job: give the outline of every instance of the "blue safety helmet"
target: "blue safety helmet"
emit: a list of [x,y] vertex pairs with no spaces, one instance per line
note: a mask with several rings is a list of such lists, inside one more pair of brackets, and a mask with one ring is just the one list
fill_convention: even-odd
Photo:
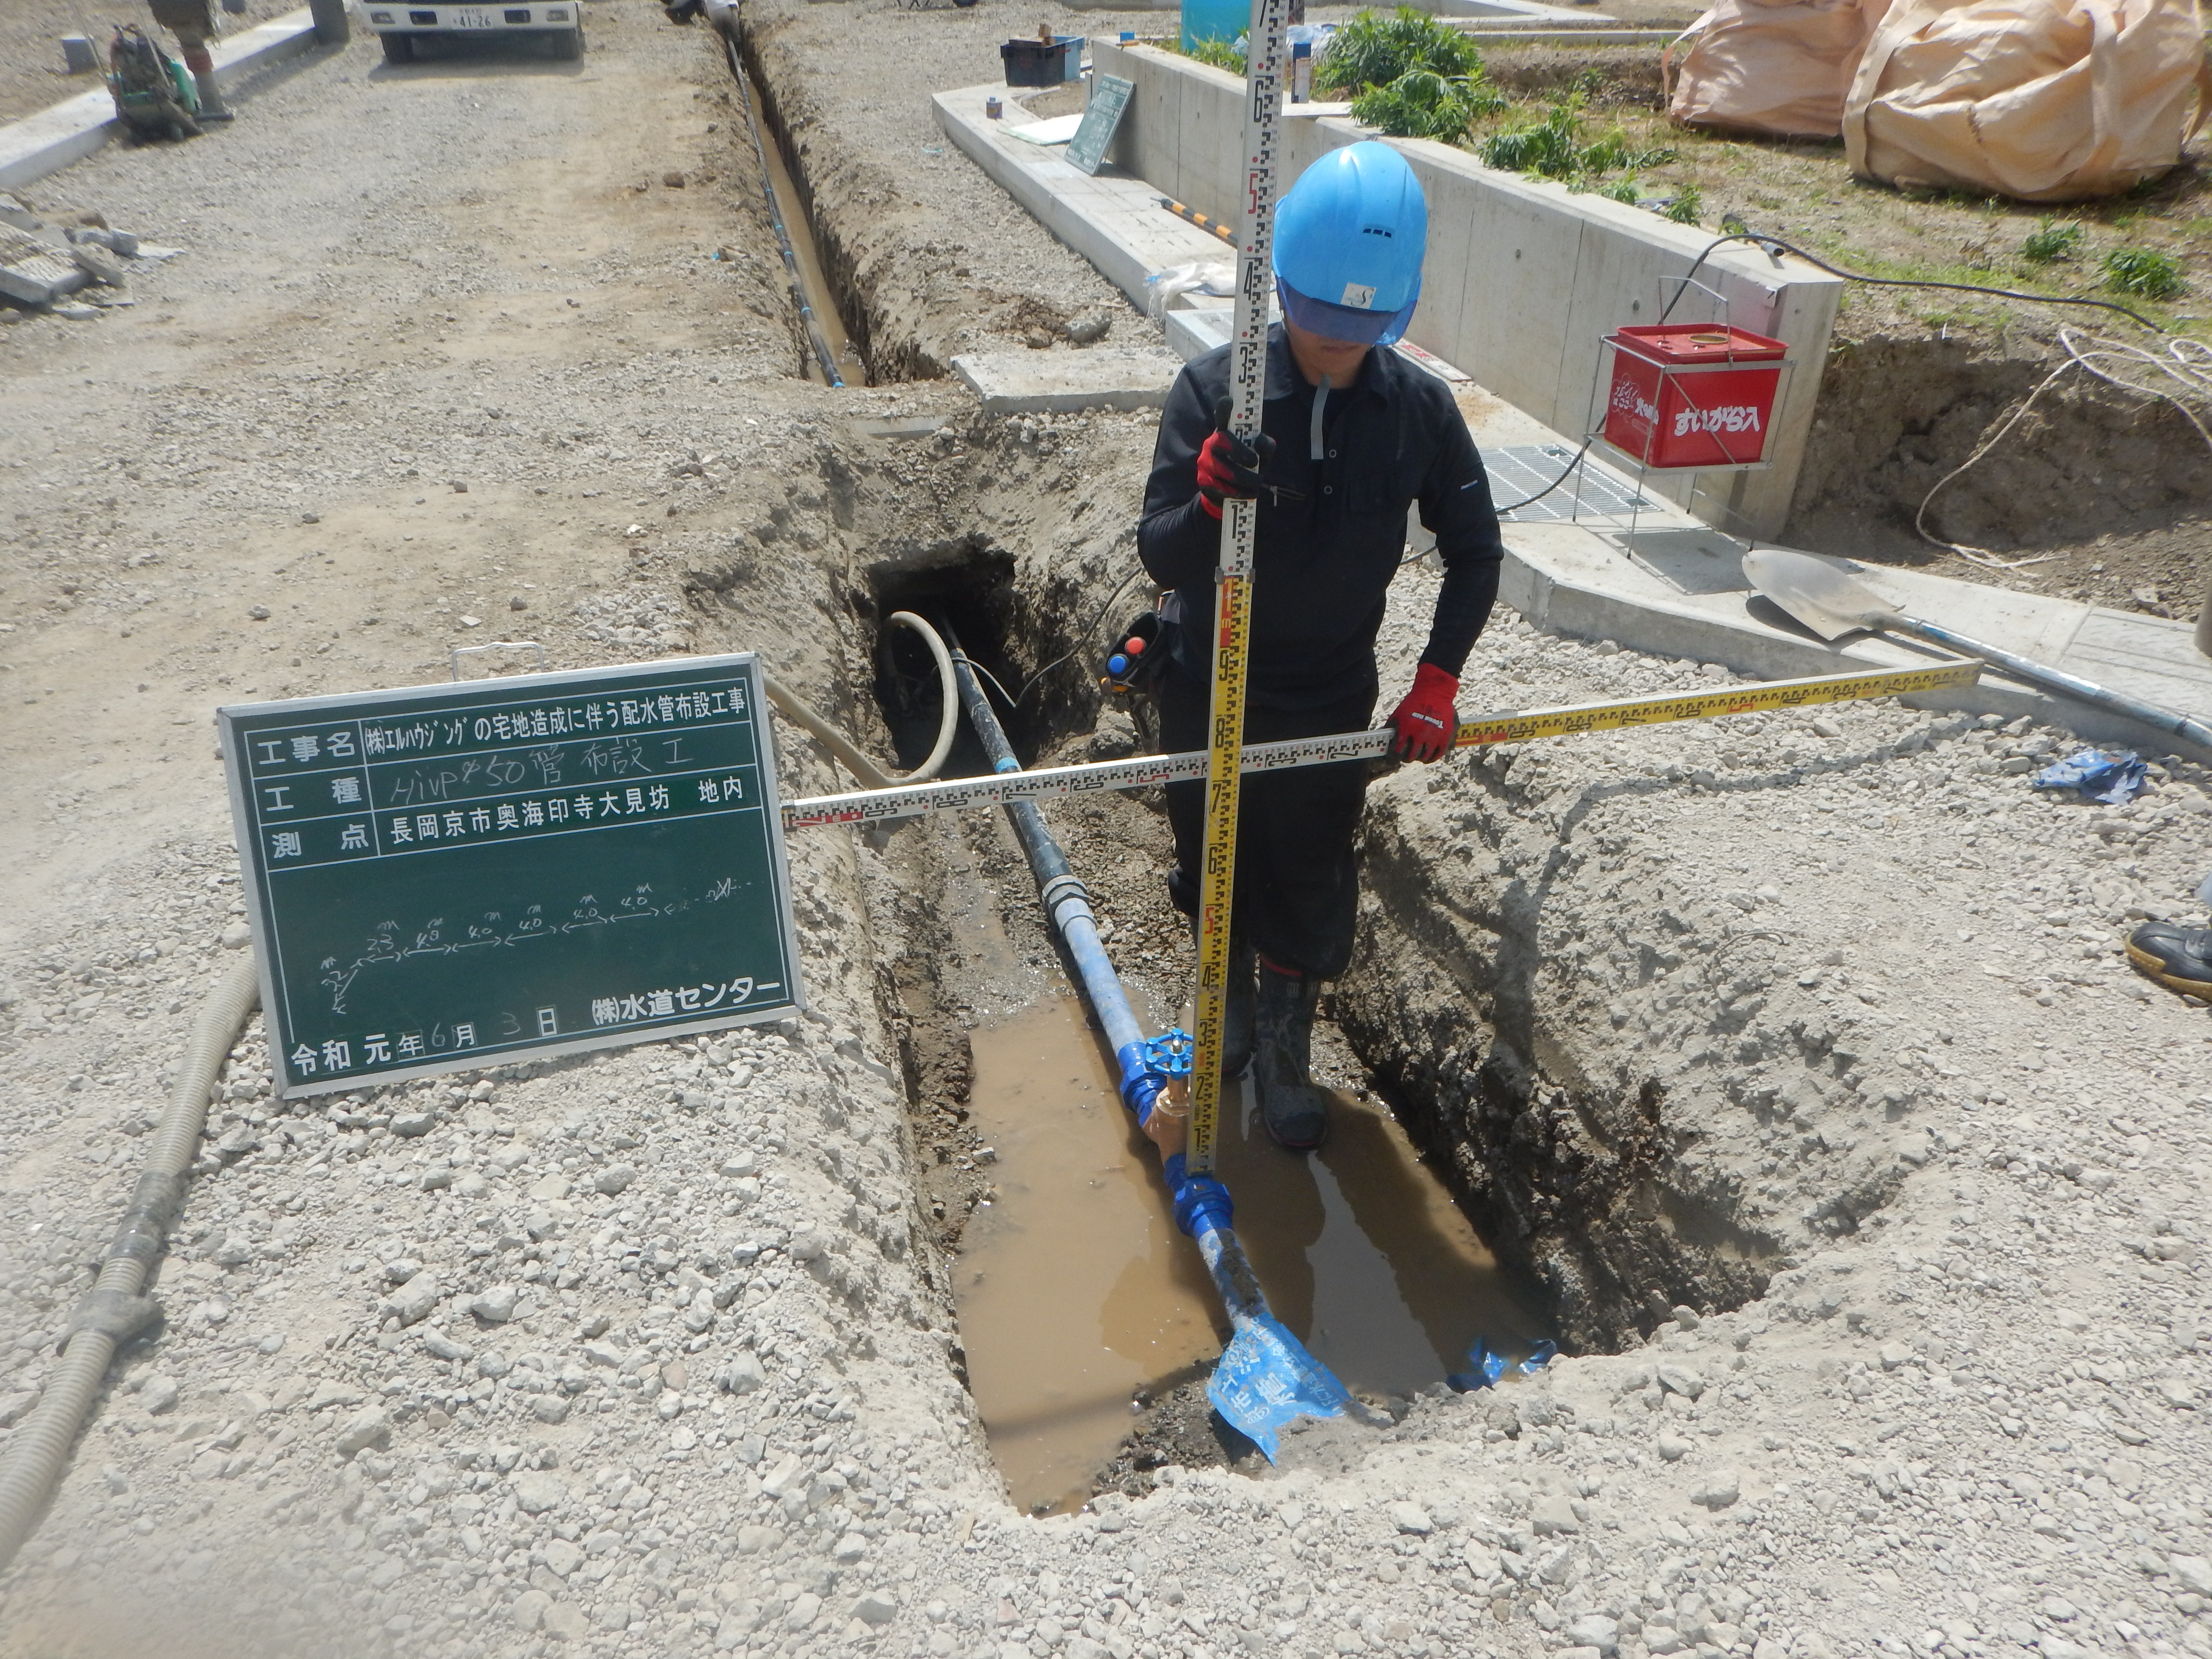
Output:
[[1392,344],[1403,335],[1418,302],[1427,225],[1426,205],[1419,181],[1403,156],[1386,144],[1368,140],[1334,150],[1308,168],[1281,201],[1277,212],[1273,264],[1285,315],[1302,328],[1330,339],[1367,344]]

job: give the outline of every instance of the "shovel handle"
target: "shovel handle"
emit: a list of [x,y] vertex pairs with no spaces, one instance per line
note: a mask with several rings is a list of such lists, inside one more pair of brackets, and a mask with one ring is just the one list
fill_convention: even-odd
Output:
[[2133,697],[1916,617],[1896,617],[1886,625],[1931,643],[1988,661],[2017,680],[2154,727],[2212,750],[2212,726],[2162,705]]

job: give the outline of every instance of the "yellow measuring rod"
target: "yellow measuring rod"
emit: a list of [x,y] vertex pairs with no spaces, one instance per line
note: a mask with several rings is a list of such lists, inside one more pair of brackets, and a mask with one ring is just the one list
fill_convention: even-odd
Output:
[[[1231,927],[1258,501],[1231,497],[1223,500],[1216,592],[1203,865],[1200,875],[1194,1069],[1189,1079],[1190,1116],[1186,1167],[1191,1175],[1210,1175],[1214,1166],[1227,1003]],[[1261,435],[1267,363],[1276,194],[1280,165],[1278,144],[1287,21],[1287,0],[1251,0],[1243,122],[1243,185],[1230,350],[1230,431],[1237,440],[1256,447]]]
[[[1484,714],[1459,726],[1455,747],[1473,747],[1954,689],[1976,684],[1984,665],[1976,660],[1925,667],[1735,685],[1707,691]],[[799,799],[783,805],[786,829],[884,821],[1003,805],[1012,801],[1088,795],[1206,778],[1214,754],[1210,750]],[[1246,774],[1301,766],[1380,758],[1389,753],[1395,734],[1384,729],[1244,746],[1237,771]]]

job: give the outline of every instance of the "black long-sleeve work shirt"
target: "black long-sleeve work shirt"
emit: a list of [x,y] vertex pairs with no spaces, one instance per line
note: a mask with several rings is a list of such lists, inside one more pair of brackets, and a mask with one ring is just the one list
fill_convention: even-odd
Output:
[[[1421,523],[1435,536],[1446,573],[1422,659],[1458,677],[1496,599],[1503,548],[1486,473],[1446,385],[1386,348],[1371,350],[1350,391],[1331,390],[1323,404],[1318,459],[1312,424],[1316,389],[1303,378],[1279,324],[1271,333],[1263,430],[1276,441],[1260,501],[1255,538],[1249,702],[1282,712],[1317,707],[1375,686],[1374,646],[1385,611],[1385,592],[1403,556],[1408,505],[1419,501]],[[1179,592],[1184,620],[1176,666],[1194,679],[1211,678],[1210,638],[1221,526],[1198,500],[1196,457],[1213,428],[1216,401],[1228,388],[1231,348],[1224,347],[1188,362],[1170,392],[1161,421],[1139,535],[1139,557],[1154,580]]]

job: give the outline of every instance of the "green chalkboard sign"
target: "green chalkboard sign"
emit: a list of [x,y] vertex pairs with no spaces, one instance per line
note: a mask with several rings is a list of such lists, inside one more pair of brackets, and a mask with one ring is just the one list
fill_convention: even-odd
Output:
[[1091,92],[1080,123],[1066,152],[1069,162],[1085,174],[1095,175],[1102,165],[1133,90],[1133,82],[1102,73],[1094,75]]
[[218,711],[278,1091],[297,1097],[763,1020],[803,1006],[775,784],[757,659],[749,653],[225,708]]

